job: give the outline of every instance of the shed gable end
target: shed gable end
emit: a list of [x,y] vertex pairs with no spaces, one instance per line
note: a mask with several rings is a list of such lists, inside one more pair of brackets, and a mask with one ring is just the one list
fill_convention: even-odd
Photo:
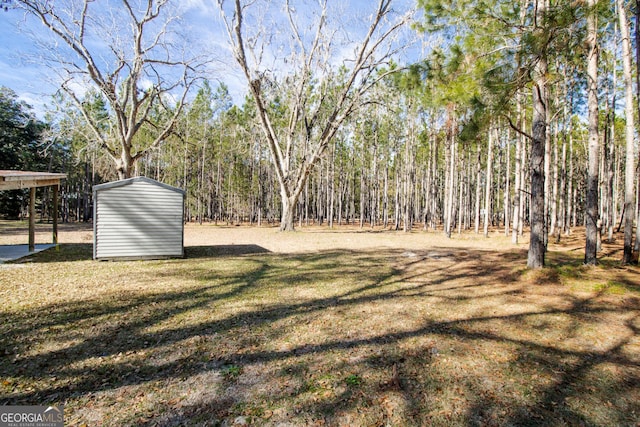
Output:
[[183,243],[183,194],[145,180],[135,180],[125,185],[109,186],[97,189],[95,200],[95,235],[94,258],[99,259],[132,258],[179,257],[184,256]]

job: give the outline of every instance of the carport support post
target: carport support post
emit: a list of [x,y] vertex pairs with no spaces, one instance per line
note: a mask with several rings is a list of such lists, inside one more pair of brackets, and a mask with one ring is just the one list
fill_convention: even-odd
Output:
[[59,205],[58,203],[59,185],[53,185],[53,211],[52,215],[53,225],[52,243],[57,246],[58,240],[58,209]]
[[35,249],[35,191],[36,191],[35,187],[30,187],[29,208],[29,239],[28,248],[29,252],[33,252]]

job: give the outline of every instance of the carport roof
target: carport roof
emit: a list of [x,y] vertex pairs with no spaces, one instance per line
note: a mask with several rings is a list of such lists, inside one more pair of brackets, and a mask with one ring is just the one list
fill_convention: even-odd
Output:
[[61,173],[53,173],[28,171],[0,170],[0,190],[10,190],[39,187],[59,185],[62,178],[63,180],[68,175]]
[[53,243],[57,245],[58,237],[58,190],[61,180],[66,178],[67,174],[59,173],[38,172],[30,171],[0,170],[0,191],[5,190],[30,189],[29,204],[29,236],[28,251],[32,253],[35,249],[35,188],[51,186],[53,189]]

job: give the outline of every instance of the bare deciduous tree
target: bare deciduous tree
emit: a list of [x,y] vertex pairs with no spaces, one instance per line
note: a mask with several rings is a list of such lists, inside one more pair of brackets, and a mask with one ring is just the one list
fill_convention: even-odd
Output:
[[280,188],[282,206],[281,231],[294,230],[294,215],[297,201],[306,184],[308,176],[320,159],[346,118],[353,114],[365,100],[366,93],[379,81],[393,71],[389,62],[404,44],[396,44],[397,38],[412,14],[398,15],[391,6],[391,0],[379,0],[359,43],[347,42],[355,34],[345,34],[347,29],[334,26],[335,22],[330,19],[327,0],[319,0],[315,9],[307,2],[300,11],[288,0],[282,4],[283,18],[268,23],[271,2],[235,0],[231,2],[216,0],[226,27],[233,54],[245,77],[257,109],[257,114],[264,132]]
[[[43,50],[46,60],[62,79],[61,88],[74,102],[91,129],[96,143],[109,153],[115,164],[120,180],[131,176],[137,160],[162,142],[171,132],[181,111],[184,100],[190,88],[197,78],[195,72],[198,67],[195,57],[188,58],[186,52],[178,49],[176,35],[172,30],[179,19],[169,11],[168,0],[123,0],[121,5],[106,7],[103,3],[90,0],[76,1],[15,0],[15,6],[41,21],[54,37],[50,49]],[[110,115],[109,123],[100,122],[84,101],[84,93],[91,87],[97,89],[107,101]],[[150,131],[145,139],[135,138],[144,127]]]

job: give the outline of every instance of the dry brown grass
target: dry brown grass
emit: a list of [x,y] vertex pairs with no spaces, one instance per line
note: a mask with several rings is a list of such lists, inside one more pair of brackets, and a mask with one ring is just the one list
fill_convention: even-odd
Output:
[[[294,234],[280,234],[274,228],[226,227],[188,225],[185,232],[187,259],[159,261],[97,262],[91,260],[91,230],[82,227],[61,231],[62,246],[18,263],[0,265],[0,404],[64,403],[69,425],[285,425],[621,425],[636,426],[640,419],[640,268],[619,265],[619,244],[606,245],[599,267],[583,267],[581,235],[575,235],[550,248],[548,269],[526,271],[526,241],[516,247],[497,232],[487,239],[468,234],[446,239],[439,233],[416,231],[410,234],[377,230],[306,228]],[[0,244],[23,238],[6,226],[0,234]],[[46,226],[41,239],[49,239]]]

